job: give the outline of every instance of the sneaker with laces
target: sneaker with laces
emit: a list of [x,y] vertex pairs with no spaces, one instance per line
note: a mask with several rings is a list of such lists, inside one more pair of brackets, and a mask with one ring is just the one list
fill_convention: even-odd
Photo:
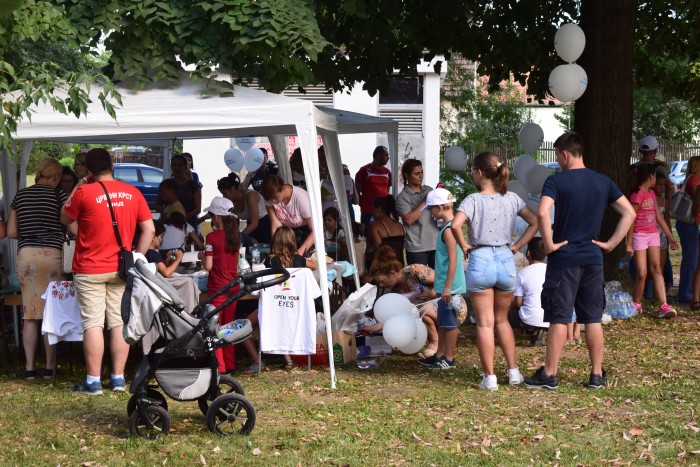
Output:
[[606,373],[603,368],[601,376],[591,373],[589,377],[589,381],[587,387],[590,389],[601,389],[607,386],[607,382]]
[[673,318],[677,316],[677,312],[676,311],[673,307],[666,303],[665,303],[661,305],[658,316],[659,318],[664,319]]
[[537,388],[550,390],[554,390],[558,389],[558,376],[556,375],[545,376],[544,371],[544,366],[542,366],[530,377],[524,377],[524,385],[529,388]]
[[431,367],[440,359],[434,355],[431,356],[426,358],[420,359],[418,359],[418,363],[421,365],[425,367]]
[[121,392],[125,391],[125,379],[121,377],[110,377],[110,388],[112,391]]
[[494,391],[498,390],[497,378],[495,374],[491,375],[486,375],[482,373],[482,380],[479,386],[480,389],[484,389]]
[[516,368],[509,369],[508,368],[507,373],[510,385],[518,385],[522,383],[524,379],[518,367],[514,367]]
[[641,303],[632,302],[632,304],[634,307],[637,313],[641,312],[643,311],[643,307]]
[[434,370],[452,370],[456,368],[456,364],[454,360],[450,360],[446,359],[447,358],[443,356],[434,363],[434,364],[427,368]]
[[87,380],[83,380],[82,382],[72,387],[72,391],[77,392],[88,395],[102,395],[102,382],[87,383]]

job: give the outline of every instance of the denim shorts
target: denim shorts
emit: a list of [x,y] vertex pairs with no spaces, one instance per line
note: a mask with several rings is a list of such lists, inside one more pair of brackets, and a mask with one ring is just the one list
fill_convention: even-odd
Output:
[[469,260],[466,273],[466,286],[468,292],[478,292],[492,288],[508,292],[515,290],[516,276],[516,271],[513,253],[508,246],[495,247],[483,246],[472,250],[469,255]]
[[605,306],[605,295],[602,265],[589,265],[557,269],[547,268],[541,295],[541,303],[544,310],[544,321],[549,323],[560,324],[572,322],[574,310],[576,314],[576,321],[581,324],[600,323]]
[[458,327],[458,323],[456,311],[450,308],[448,303],[446,303],[440,298],[438,301],[437,312],[439,329],[455,329]]

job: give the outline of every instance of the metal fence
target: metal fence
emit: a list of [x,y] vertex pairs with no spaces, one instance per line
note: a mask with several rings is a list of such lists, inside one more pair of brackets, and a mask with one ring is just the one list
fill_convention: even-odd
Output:
[[[664,160],[669,163],[680,160],[686,160],[693,156],[700,156],[700,141],[689,143],[667,142],[660,142],[657,154],[657,158]],[[523,153],[522,148],[502,145],[491,145],[481,150],[492,152],[496,154],[511,167],[515,159]],[[538,162],[542,163],[551,162],[556,162],[556,159],[553,146],[553,142],[544,142],[541,147],[537,152],[535,156]],[[638,158],[637,143],[635,141],[630,159],[633,164]],[[476,153],[467,153],[470,161],[476,156]]]

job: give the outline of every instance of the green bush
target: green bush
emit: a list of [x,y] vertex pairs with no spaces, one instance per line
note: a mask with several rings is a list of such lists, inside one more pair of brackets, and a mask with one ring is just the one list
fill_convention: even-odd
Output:
[[40,161],[48,157],[61,161],[64,158],[73,158],[77,147],[77,145],[64,143],[42,142],[36,142],[33,146],[30,155],[27,168],[27,174],[35,174],[38,165]]
[[73,155],[69,155],[71,156],[67,156],[60,158],[59,162],[62,166],[66,166],[72,169],[74,165],[75,160],[75,156]]

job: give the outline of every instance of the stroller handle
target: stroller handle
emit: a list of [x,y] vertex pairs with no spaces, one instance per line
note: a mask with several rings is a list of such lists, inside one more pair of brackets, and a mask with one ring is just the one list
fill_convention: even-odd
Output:
[[[258,271],[254,271],[243,275],[240,279],[243,285],[242,287],[246,293],[250,293],[259,290],[282,283],[290,278],[289,272],[283,268],[269,268]],[[275,276],[270,279],[262,282],[257,282],[257,279],[266,276]]]

